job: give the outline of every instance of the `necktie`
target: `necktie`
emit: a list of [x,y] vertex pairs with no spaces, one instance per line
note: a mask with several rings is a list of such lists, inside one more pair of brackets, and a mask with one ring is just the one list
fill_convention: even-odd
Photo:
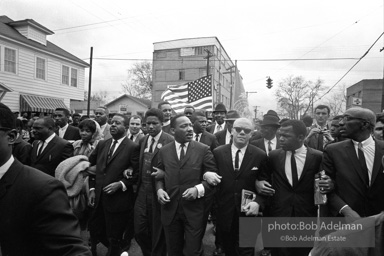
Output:
[[112,156],[116,146],[117,142],[117,140],[114,140],[112,146],[109,151],[108,154],[108,158],[109,160]]
[[199,135],[197,133],[195,136],[195,140],[198,141],[199,141]]
[[235,158],[235,171],[239,171],[239,154],[241,151],[242,150],[237,150]]
[[45,141],[40,141],[40,146],[37,156],[38,156],[42,153]]
[[363,149],[361,141],[359,144],[358,142],[358,155],[359,161],[363,170],[364,174],[363,172],[364,176],[366,185],[369,185],[368,169],[367,166],[364,154],[364,150]]
[[185,144],[183,143],[181,144],[180,145],[180,151],[181,149],[180,154],[180,160],[181,162],[184,158],[185,154],[184,150]]
[[318,134],[318,150],[323,151],[324,149],[323,147],[324,137],[322,133]]
[[133,137],[135,136],[131,135],[130,137],[130,141],[131,139],[133,142]]
[[153,152],[153,148],[155,141],[154,137],[153,139],[152,137],[150,148],[149,149],[149,153],[152,153]]
[[291,164],[292,180],[292,186],[295,187],[297,185],[298,181],[298,174],[297,167],[294,154],[295,153],[294,149],[292,152],[291,159]]
[[221,131],[222,128],[221,125],[218,125],[217,128],[217,132]]
[[270,139],[268,142],[268,152],[272,151],[271,143],[272,145],[272,143]]

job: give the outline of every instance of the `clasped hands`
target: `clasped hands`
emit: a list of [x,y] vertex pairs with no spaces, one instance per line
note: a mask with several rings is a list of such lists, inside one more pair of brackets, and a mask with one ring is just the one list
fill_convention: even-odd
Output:
[[[183,192],[182,197],[183,199],[191,201],[196,199],[198,195],[198,191],[196,187],[193,187],[189,188]],[[170,202],[170,198],[168,194],[164,189],[161,188],[157,190],[157,194],[159,203],[163,205]]]

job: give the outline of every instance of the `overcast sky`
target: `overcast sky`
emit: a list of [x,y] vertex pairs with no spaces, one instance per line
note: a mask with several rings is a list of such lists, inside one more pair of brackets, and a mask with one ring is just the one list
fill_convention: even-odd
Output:
[[[221,0],[170,1],[166,0],[141,1],[113,0],[106,1],[84,0],[0,0],[0,13],[14,20],[33,19],[56,33],[48,37],[50,41],[89,63],[90,46],[94,46],[94,58],[100,57],[134,59],[152,59],[153,47],[154,42],[197,37],[216,36],[220,41],[232,60],[238,60],[238,65],[246,91],[258,91],[248,97],[251,106],[259,106],[260,112],[265,112],[269,109],[277,109],[274,95],[278,82],[290,75],[302,76],[307,80],[323,79],[326,86],[332,87],[357,60],[317,60],[327,58],[360,58],[383,32],[383,1],[331,0],[314,1],[310,0],[231,1]],[[121,83],[127,78],[127,70],[135,61],[121,61],[93,60],[93,90],[106,90],[121,91]],[[347,87],[364,79],[381,79],[383,75],[383,54],[380,50],[384,44],[382,37],[368,54],[339,84]],[[273,90],[267,89],[265,81],[267,76],[272,77],[274,84]],[[88,68],[84,85],[88,86]],[[294,59],[290,61],[277,61],[280,59]],[[271,61],[255,61],[265,59]]]

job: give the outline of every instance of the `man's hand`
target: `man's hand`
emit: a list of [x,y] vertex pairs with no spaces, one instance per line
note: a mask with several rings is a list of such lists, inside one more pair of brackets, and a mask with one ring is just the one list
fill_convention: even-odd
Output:
[[123,174],[126,179],[130,179],[133,178],[133,170],[131,169],[128,169],[124,170]]
[[154,167],[152,168],[156,170],[156,172],[151,173],[151,176],[155,177],[156,180],[159,180],[164,179],[165,174],[164,170],[161,169],[156,167]]
[[191,187],[193,188],[188,188],[182,195],[182,197],[186,200],[195,200],[197,198],[198,192],[197,188],[195,187]]
[[320,193],[324,194],[329,193],[334,190],[334,183],[332,179],[327,175],[324,175],[319,181],[319,183]]
[[262,195],[269,196],[273,196],[275,194],[275,190],[273,189],[271,184],[268,182],[264,180],[260,181],[256,180],[256,189],[257,193],[258,193]]
[[206,172],[203,177],[208,183],[209,184],[214,186],[218,185],[221,181],[222,176],[219,176],[217,173],[213,172]]
[[88,201],[88,205],[93,208],[95,205],[95,191],[94,189],[90,191],[89,194]]
[[258,214],[259,212],[259,207],[260,207],[258,203],[254,202],[249,202],[244,208],[246,215],[247,216],[254,216]]
[[108,194],[106,195],[111,195],[115,193],[116,191],[120,189],[121,191],[122,187],[122,184],[119,182],[116,182],[112,183],[103,188],[104,193]]
[[163,205],[170,202],[170,198],[167,193],[167,192],[162,189],[159,189],[157,192],[158,199],[159,203]]
[[321,129],[320,129],[316,127],[315,127],[311,129],[307,137],[308,138],[309,138],[315,134],[317,134],[321,132]]
[[359,214],[352,209],[351,207],[347,206],[343,208],[341,212],[344,216],[347,223],[351,223],[361,218]]
[[333,137],[331,136],[330,131],[326,130],[328,131],[324,131],[323,134],[325,138],[329,141],[333,141]]

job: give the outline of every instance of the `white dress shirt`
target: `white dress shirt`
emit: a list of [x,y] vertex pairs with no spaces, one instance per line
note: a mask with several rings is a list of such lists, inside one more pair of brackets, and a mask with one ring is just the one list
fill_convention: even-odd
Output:
[[[231,148],[232,162],[234,170],[235,168],[235,162],[236,154],[239,149],[240,148],[238,148],[233,144],[232,143]],[[248,144],[246,146],[240,149],[239,158],[239,168],[240,170],[241,166]]]
[[152,139],[156,140],[155,141],[154,146],[153,144],[152,152],[154,152],[162,133],[162,129],[155,137],[153,137],[150,135],[148,136],[147,145],[144,151],[145,152],[149,152],[149,149],[152,143]]
[[14,161],[14,157],[11,155],[8,161],[1,166],[0,167],[0,180],[9,169],[11,165],[12,165]]
[[[303,144],[302,147],[299,148],[295,150],[295,159],[297,167],[298,177],[299,180],[302,174],[306,158],[307,150],[307,149]],[[292,179],[291,160],[292,152],[290,151],[286,151],[285,166],[285,172],[287,177],[290,184],[293,185]]]
[[[193,140],[196,141],[200,142],[202,134],[203,133],[195,134],[197,133],[193,133]],[[198,136],[198,140],[196,140],[196,134]]]
[[67,129],[69,125],[68,122],[64,127],[60,128],[59,129],[59,137],[62,138],[63,138]]
[[[369,136],[369,138],[361,142],[362,143],[362,147],[368,170],[369,184],[371,184],[372,173],[374,161],[375,153],[375,142],[371,136]],[[358,146],[359,142],[352,140],[357,156],[358,159]]]
[[225,144],[230,144],[231,136],[231,132],[227,131],[229,130],[227,128],[226,133]]
[[268,140],[264,138],[264,144],[266,151],[267,155],[269,155],[268,146],[268,142],[271,141],[271,146],[272,150],[275,150],[277,146],[277,140],[276,135],[272,140]]
[[41,142],[43,141],[38,141],[40,142],[36,145],[38,145],[37,152],[40,152],[40,148],[43,147],[43,150],[42,148],[41,153],[43,152],[48,144],[56,135],[54,132],[51,136],[50,136],[45,140],[43,146]]
[[[214,124],[216,124],[215,127],[213,134],[219,131],[222,131],[225,127],[225,123],[221,124],[221,125],[217,123]],[[220,129],[217,128],[220,127]]]

